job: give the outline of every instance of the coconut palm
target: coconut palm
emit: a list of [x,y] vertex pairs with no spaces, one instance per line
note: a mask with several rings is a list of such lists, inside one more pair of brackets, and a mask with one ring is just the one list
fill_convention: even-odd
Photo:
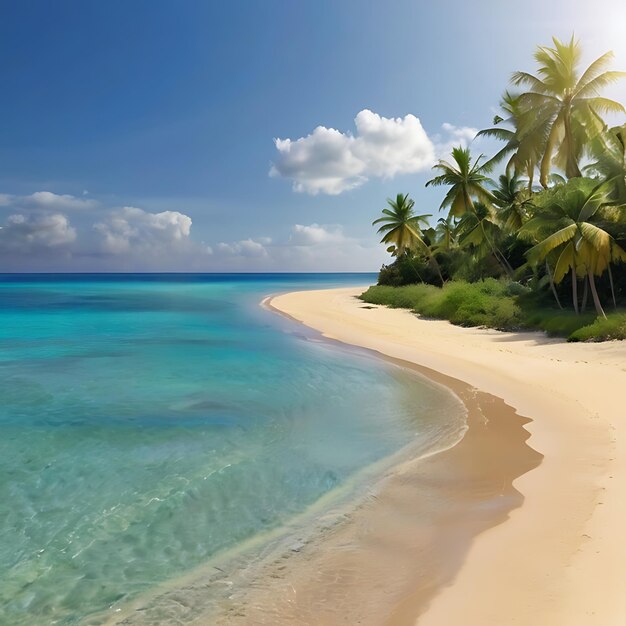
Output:
[[528,192],[525,188],[525,183],[516,176],[518,175],[501,174],[498,180],[498,186],[491,191],[494,198],[493,203],[498,210],[498,216],[503,227],[507,232],[512,233],[517,232],[528,218],[531,205]]
[[443,173],[426,182],[426,186],[446,186],[450,187],[440,206],[441,210],[449,207],[449,217],[459,218],[469,211],[474,212],[474,198],[484,202],[491,202],[493,197],[485,185],[491,181],[486,175],[486,170],[480,164],[481,155],[472,164],[472,158],[469,149],[460,146],[453,148],[452,153],[453,164],[444,160],[439,160],[433,168]]
[[382,209],[383,216],[374,221],[373,225],[382,224],[377,232],[383,235],[381,242],[389,245],[387,251],[394,256],[401,256],[410,251],[418,250],[424,252],[429,248],[423,238],[422,225],[427,226],[430,215],[416,215],[414,211],[414,201],[406,194],[398,194],[395,200],[387,199],[389,208]]
[[387,251],[394,256],[399,257],[412,252],[416,252],[426,257],[436,270],[443,285],[444,280],[434,255],[425,239],[422,226],[428,226],[428,218],[432,216],[428,214],[417,215],[414,211],[414,201],[406,194],[397,194],[395,200],[387,199],[388,207],[382,210],[383,216],[374,221],[373,225],[382,224],[377,232],[382,235],[381,243],[389,244]]
[[456,228],[459,244],[462,248],[469,248],[475,258],[480,259],[492,254],[507,274],[512,274],[512,270],[503,255],[498,248],[496,243],[501,236],[501,229],[495,209],[491,206],[480,202],[475,202],[472,211],[467,211],[459,220]]
[[578,312],[577,277],[587,277],[596,310],[599,315],[606,317],[599,299],[594,278],[600,276],[614,263],[626,260],[626,252],[618,245],[610,234],[598,225],[609,202],[612,181],[598,182],[591,179],[581,178],[543,193],[536,201],[535,215],[524,225],[523,230],[538,239],[538,243],[527,252],[528,261],[535,264],[543,261],[553,253],[556,259],[553,276],[554,283],[559,284],[567,273],[571,272],[574,309]]
[[434,249],[438,252],[449,252],[457,247],[457,243],[456,236],[456,232],[454,227],[450,220],[443,218],[438,218],[437,225],[434,230]]
[[542,139],[538,132],[527,134],[522,142],[517,129],[522,126],[523,113],[520,109],[518,96],[506,91],[503,96],[500,105],[504,117],[497,115],[493,117],[493,127],[479,131],[476,137],[483,137],[494,138],[505,142],[504,146],[490,159],[483,166],[488,172],[507,156],[506,173],[524,174],[528,180],[527,184],[529,193],[531,193],[536,165],[539,159]]
[[597,59],[580,75],[579,68],[581,57],[581,47],[573,36],[567,44],[553,37],[554,48],[539,45],[534,56],[539,65],[536,76],[527,72],[515,72],[511,80],[516,86],[529,86],[529,91],[522,93],[517,100],[521,113],[517,130],[517,137],[521,145],[525,142],[536,143],[536,137],[543,137],[540,170],[540,182],[544,188],[548,186],[548,177],[553,159],[556,165],[563,170],[568,178],[581,177],[579,162],[587,143],[603,130],[604,124],[600,117],[601,113],[625,112],[623,106],[615,101],[600,96],[599,92],[608,85],[625,76],[624,72],[606,71],[614,55],[609,51]]

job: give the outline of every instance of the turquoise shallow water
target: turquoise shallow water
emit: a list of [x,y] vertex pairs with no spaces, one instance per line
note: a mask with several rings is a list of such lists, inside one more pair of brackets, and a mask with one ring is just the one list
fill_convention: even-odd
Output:
[[303,328],[257,306],[264,295],[288,290],[373,282],[373,275],[246,275],[17,277],[0,276],[0,625],[83,624],[89,615],[115,607],[263,531],[276,528],[363,469],[417,439],[426,448],[459,428],[460,416],[450,414],[448,393],[386,364],[321,343],[302,340]]

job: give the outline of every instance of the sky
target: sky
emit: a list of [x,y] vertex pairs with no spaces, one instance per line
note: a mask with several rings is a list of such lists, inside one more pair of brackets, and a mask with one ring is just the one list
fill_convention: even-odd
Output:
[[[489,127],[513,70],[534,70],[533,51],[537,44],[549,44],[551,36],[580,38],[587,63],[611,48],[616,53],[615,68],[626,70],[625,0],[568,1],[446,0],[427,2],[416,0],[233,0],[226,2],[187,0],[61,0],[49,1],[23,0],[2,5],[0,14],[0,271],[374,271],[390,260],[371,225],[391,195],[410,193],[418,211],[437,218],[442,189],[424,188],[434,162],[457,144],[469,145],[476,154],[494,152],[494,145],[473,139],[477,129]],[[626,80],[605,94],[626,103]]]

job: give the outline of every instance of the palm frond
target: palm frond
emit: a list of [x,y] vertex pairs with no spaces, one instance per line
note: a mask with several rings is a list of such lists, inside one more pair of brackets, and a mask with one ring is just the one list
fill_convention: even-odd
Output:
[[575,251],[573,242],[565,246],[559,255],[557,262],[555,266],[553,279],[556,284],[559,284],[567,273],[575,264]]
[[579,227],[582,237],[591,244],[596,251],[605,251],[608,255],[610,252],[611,237],[606,231],[589,222],[581,222]]
[[528,259],[532,261],[542,261],[546,255],[560,246],[569,241],[574,237],[577,231],[577,227],[575,223],[572,223],[552,234],[529,250],[526,253]]
[[549,86],[540,79],[530,73],[521,71],[515,71],[511,77],[511,81],[515,86],[528,85],[537,92],[542,94],[551,92]]
[[583,99],[582,102],[594,110],[605,113],[624,113],[626,110],[622,104],[607,98],[597,96]]

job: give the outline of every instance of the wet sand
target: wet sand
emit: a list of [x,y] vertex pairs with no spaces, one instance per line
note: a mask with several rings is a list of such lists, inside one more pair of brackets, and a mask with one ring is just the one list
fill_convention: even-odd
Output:
[[501,400],[458,381],[422,367],[396,361],[399,366],[414,368],[421,374],[451,389],[462,399],[468,410],[468,429],[462,440],[452,448],[425,458],[407,461],[389,471],[381,482],[373,486],[370,496],[331,531],[315,538],[292,555],[285,554],[263,569],[253,585],[242,588],[229,599],[231,604],[212,624],[309,625],[362,624],[413,624],[439,590],[453,579],[465,557],[472,540],[478,533],[505,520],[511,510],[522,505],[523,497],[512,485],[513,479],[541,463],[541,456],[525,443],[530,434],[522,427],[530,420],[519,416]]

